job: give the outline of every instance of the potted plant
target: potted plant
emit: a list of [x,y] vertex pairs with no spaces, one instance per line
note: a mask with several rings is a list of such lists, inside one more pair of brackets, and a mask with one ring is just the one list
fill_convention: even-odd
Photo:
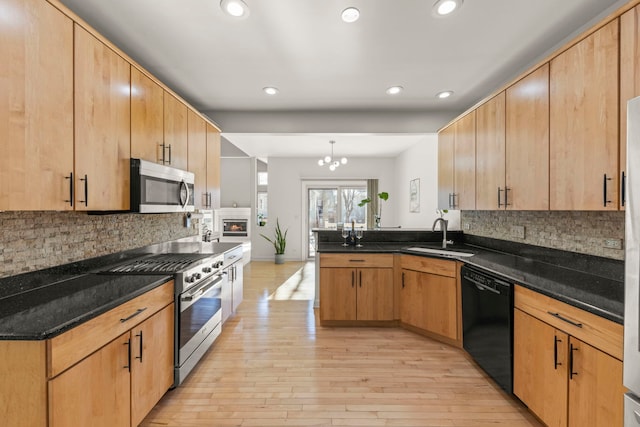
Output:
[[279,224],[279,220],[277,217],[276,222],[275,235],[274,239],[269,238],[263,234],[259,234],[273,245],[275,250],[275,264],[284,264],[284,255],[286,247],[286,240],[288,229],[283,232],[282,231]]
[[[375,228],[380,228],[381,224],[381,215],[382,203],[379,203],[378,210],[378,214],[374,214]],[[389,196],[390,195],[386,192],[377,193],[380,200],[384,201],[388,200]],[[372,201],[373,200],[369,197],[362,200],[361,201],[361,202],[357,205],[361,207],[364,206]]]

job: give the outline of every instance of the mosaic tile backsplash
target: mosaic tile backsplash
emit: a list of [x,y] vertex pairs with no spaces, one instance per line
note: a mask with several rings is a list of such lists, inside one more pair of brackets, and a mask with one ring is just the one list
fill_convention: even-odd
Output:
[[78,212],[0,212],[0,278],[89,258],[190,236],[198,233],[194,228],[185,228],[183,224],[183,214],[156,214],[152,215],[130,214],[95,215]]
[[[468,234],[505,240],[598,256],[620,260],[624,260],[624,212],[574,211],[461,211],[461,227],[464,233]],[[604,247],[615,243],[620,245],[618,249]]]

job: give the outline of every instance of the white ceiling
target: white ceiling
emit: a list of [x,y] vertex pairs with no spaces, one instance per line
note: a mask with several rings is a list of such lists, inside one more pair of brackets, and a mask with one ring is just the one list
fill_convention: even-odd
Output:
[[[431,133],[499,87],[512,79],[585,26],[627,1],[623,0],[466,0],[461,9],[448,18],[435,18],[430,14],[434,0],[244,0],[252,11],[247,19],[236,20],[222,13],[217,0],[60,0],[221,127],[225,137],[251,156],[317,156],[326,152],[329,138],[345,149],[360,137],[360,152],[368,150],[369,155],[387,156],[394,153],[386,146],[398,147],[407,144],[419,134]],[[352,25],[341,22],[340,13],[347,6],[359,7],[361,19]],[[384,92],[391,85],[402,85],[406,90],[393,98]],[[434,95],[441,90],[454,90],[456,95],[446,100],[437,100]],[[281,93],[270,98],[261,91],[264,86],[277,86]],[[373,138],[371,134],[404,134],[415,134],[396,139],[393,135]]]

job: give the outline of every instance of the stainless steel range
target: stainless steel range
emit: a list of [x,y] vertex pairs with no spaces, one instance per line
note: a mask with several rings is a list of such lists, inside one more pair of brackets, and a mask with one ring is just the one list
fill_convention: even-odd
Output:
[[146,274],[173,275],[175,283],[175,345],[174,356],[175,366],[174,387],[181,384],[219,335],[221,331],[221,305],[222,283],[226,278],[222,273],[224,255],[189,254],[163,254],[146,257],[115,266],[103,272],[110,274]]

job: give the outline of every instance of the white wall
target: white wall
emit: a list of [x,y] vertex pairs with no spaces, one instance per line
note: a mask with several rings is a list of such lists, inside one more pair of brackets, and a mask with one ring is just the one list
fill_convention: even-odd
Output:
[[[434,220],[438,217],[436,213],[437,203],[438,157],[438,139],[437,134],[425,135],[424,139],[411,148],[403,152],[395,159],[396,183],[393,191],[398,202],[395,206],[398,223],[404,228],[431,228]],[[416,213],[410,213],[409,194],[409,181],[420,178],[420,211]],[[444,216],[449,222],[449,229],[460,229],[459,211],[451,211]]]
[[251,177],[253,176],[252,165],[256,160],[252,158],[221,158],[221,207],[232,207],[234,202],[239,207],[251,207],[254,197],[255,199],[253,182]]
[[396,205],[399,201],[396,197],[395,158],[349,158],[349,163],[332,172],[326,167],[318,167],[316,158],[269,158],[268,163],[269,183],[268,187],[269,221],[268,225],[264,227],[258,227],[252,238],[252,259],[273,259],[273,248],[259,233],[273,236],[276,218],[278,218],[282,229],[288,228],[287,248],[284,259],[293,260],[300,260],[305,259],[306,255],[305,241],[303,233],[303,228],[306,223],[305,201],[303,197],[303,180],[359,180],[373,178],[379,179],[379,191],[387,191],[390,195],[383,208],[382,226],[391,226],[399,224],[396,214]]

